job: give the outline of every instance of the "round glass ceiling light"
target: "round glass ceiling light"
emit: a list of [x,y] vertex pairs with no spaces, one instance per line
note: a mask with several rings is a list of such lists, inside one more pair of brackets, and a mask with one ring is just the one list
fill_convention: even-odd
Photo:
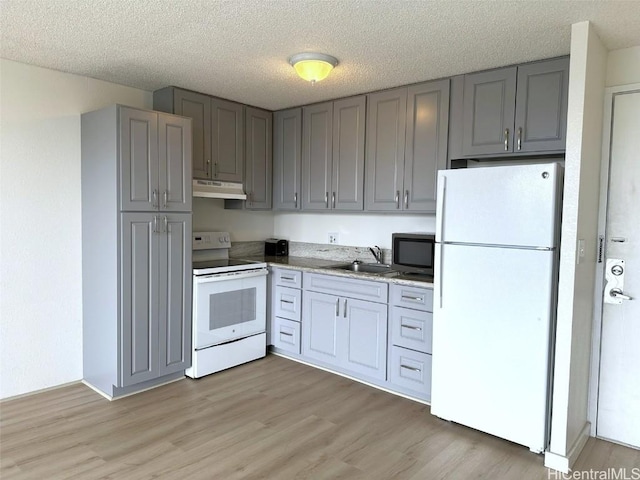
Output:
[[309,81],[312,85],[326,78],[334,67],[338,64],[338,60],[334,57],[329,55],[318,53],[312,53],[301,53],[294,55],[289,59],[289,63],[293,66],[299,76],[303,79]]

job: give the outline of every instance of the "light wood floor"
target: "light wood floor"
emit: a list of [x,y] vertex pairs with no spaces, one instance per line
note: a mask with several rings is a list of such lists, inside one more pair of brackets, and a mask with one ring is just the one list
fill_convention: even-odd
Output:
[[[211,479],[391,479],[549,479],[541,457],[525,448],[430,416],[428,407],[308,366],[271,355],[267,358],[195,381],[188,379],[110,403],[82,384],[80,384],[0,403],[0,478],[5,479]],[[640,452],[591,438],[576,466],[576,470],[601,469],[608,467],[640,467]]]

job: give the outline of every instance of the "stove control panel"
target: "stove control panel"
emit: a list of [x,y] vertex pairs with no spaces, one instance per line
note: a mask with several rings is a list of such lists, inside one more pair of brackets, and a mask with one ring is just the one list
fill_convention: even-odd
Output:
[[231,247],[230,236],[228,232],[193,232],[193,250],[216,249],[227,249]]

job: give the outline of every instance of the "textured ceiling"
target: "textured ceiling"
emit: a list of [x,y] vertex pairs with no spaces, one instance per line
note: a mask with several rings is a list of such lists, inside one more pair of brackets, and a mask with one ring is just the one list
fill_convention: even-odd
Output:
[[[571,24],[589,19],[609,50],[640,45],[640,1],[518,1],[303,0],[0,0],[0,57],[150,90],[175,85],[273,110],[482,69],[562,55],[569,53]],[[293,53],[317,50],[337,57],[341,63],[327,79],[313,86],[298,78],[286,61]]]

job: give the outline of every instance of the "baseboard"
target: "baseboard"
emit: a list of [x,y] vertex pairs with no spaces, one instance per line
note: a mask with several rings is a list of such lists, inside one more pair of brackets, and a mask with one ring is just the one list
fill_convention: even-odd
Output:
[[544,463],[545,467],[567,474],[570,473],[571,469],[584,447],[589,437],[591,426],[590,422],[586,422],[573,445],[569,450],[566,456],[547,451],[545,453],[545,459]]
[[75,381],[69,382],[62,384],[37,390],[0,399],[0,403],[34,395],[63,388],[81,383],[82,383],[82,380],[77,380]]

